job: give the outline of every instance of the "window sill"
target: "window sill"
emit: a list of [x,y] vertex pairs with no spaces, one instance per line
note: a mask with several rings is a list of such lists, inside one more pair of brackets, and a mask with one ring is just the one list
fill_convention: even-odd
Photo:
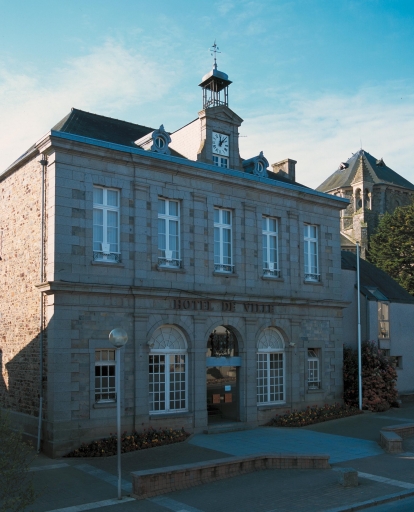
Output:
[[116,408],[116,402],[96,402],[93,404],[93,408],[96,409],[115,408]]
[[260,411],[272,410],[276,407],[286,407],[286,403],[284,400],[283,402],[279,402],[262,404],[257,404],[257,409]]
[[284,278],[283,277],[269,276],[262,275],[261,278],[262,280],[275,281],[284,282]]
[[169,418],[174,417],[172,418],[187,417],[192,417],[193,413],[189,412],[190,411],[174,412],[167,412],[163,411],[159,413],[150,412],[149,417],[150,420],[160,418]]
[[235,276],[236,278],[239,277],[237,273],[220,272],[214,271],[213,272],[213,276],[224,277],[228,278],[230,277],[234,278]]
[[324,393],[324,390],[320,388],[318,389],[307,389],[306,393],[309,394],[315,394]]
[[316,281],[308,280],[304,280],[303,283],[307,285],[310,285],[323,286],[323,285],[322,281]]
[[110,267],[120,268],[124,268],[124,264],[122,263],[112,262],[96,260],[92,260],[91,263],[91,265],[103,266]]
[[182,274],[186,273],[186,270],[182,268],[178,267],[175,267],[161,266],[157,264],[156,267],[157,271],[162,271],[178,273],[182,273]]

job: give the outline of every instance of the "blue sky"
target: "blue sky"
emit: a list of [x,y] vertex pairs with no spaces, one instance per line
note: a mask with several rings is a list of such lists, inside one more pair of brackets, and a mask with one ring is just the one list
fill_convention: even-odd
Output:
[[222,53],[218,55],[218,67],[227,73],[233,82],[229,92],[229,106],[244,119],[240,140],[242,157],[249,158],[263,150],[270,164],[288,157],[297,160],[297,180],[314,188],[361,146],[414,183],[414,2],[399,0],[330,1],[322,0],[205,1],[159,0],[152,2],[137,0],[97,0],[61,2],[42,0],[36,2],[0,0],[0,169],[4,169],[26,149],[69,112],[73,107],[153,127],[163,124],[167,130],[173,131],[195,118],[201,107],[200,78],[211,69],[212,59],[208,50],[215,38]]

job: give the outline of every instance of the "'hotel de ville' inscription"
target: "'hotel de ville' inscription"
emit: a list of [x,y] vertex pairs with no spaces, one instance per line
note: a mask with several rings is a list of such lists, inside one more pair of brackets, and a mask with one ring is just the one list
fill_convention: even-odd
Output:
[[213,301],[201,299],[173,299],[172,309],[185,310],[210,311],[233,312],[258,313],[274,313],[274,305],[269,303],[247,302],[223,301]]

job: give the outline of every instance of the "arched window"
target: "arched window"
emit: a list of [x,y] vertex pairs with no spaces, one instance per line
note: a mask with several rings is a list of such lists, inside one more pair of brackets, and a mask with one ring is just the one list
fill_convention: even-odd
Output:
[[369,189],[365,189],[364,194],[364,208],[366,209],[370,209],[370,194],[368,190]]
[[285,345],[282,337],[278,330],[274,328],[266,328],[260,335],[257,346],[258,350],[257,355],[257,404],[266,404],[281,403],[285,401],[285,355],[284,351]]
[[149,360],[149,387],[150,413],[163,413],[185,411],[187,410],[187,344],[183,335],[179,329],[171,325],[164,325],[156,330],[153,334],[149,342],[150,349]]
[[356,194],[356,209],[358,210],[363,207],[362,206],[361,190],[359,189],[357,189]]

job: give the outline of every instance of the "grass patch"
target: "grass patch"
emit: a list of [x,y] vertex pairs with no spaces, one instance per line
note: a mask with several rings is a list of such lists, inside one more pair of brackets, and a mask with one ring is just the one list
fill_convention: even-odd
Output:
[[[183,428],[179,430],[169,429],[155,429],[151,428],[140,433],[136,432],[131,434],[123,433],[121,437],[121,451],[124,453],[177,443],[184,441],[188,438],[190,434],[186,432]],[[84,443],[78,448],[68,453],[65,457],[104,457],[116,455],[117,451],[117,436],[111,433],[109,437],[88,443]]]
[[348,417],[363,413],[358,408],[346,405],[335,404],[333,405],[326,405],[322,407],[314,406],[308,406],[304,411],[296,411],[298,410],[288,411],[282,415],[277,415],[267,423],[267,426],[280,427],[301,427],[315,424],[326,421]]

